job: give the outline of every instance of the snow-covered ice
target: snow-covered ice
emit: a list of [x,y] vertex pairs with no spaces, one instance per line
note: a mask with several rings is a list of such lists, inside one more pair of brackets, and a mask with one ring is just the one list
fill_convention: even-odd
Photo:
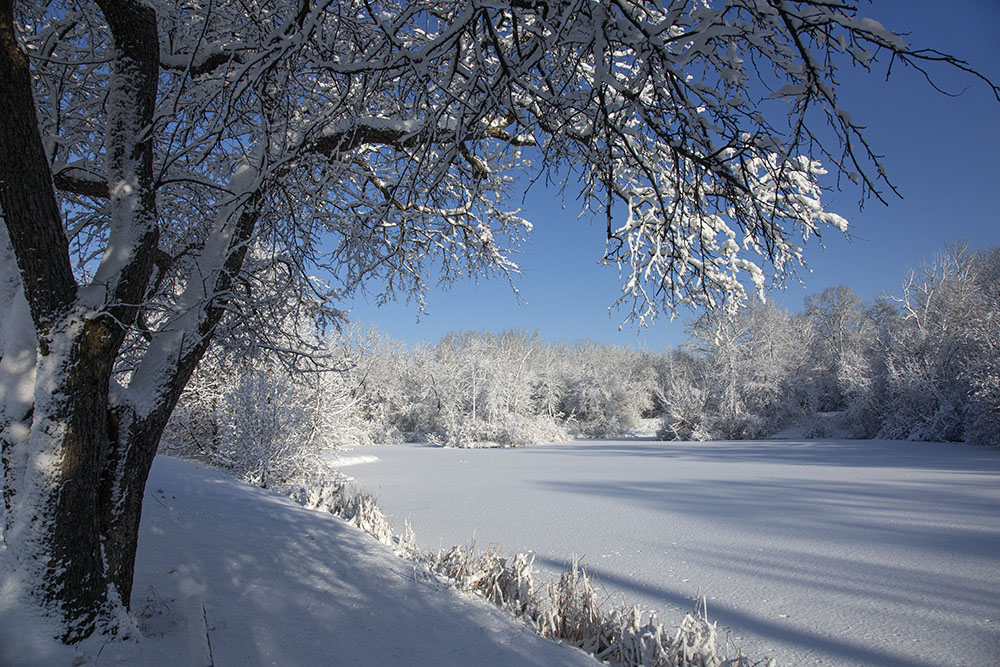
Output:
[[580,650],[539,638],[526,627],[484,601],[424,579],[409,562],[393,555],[387,548],[333,516],[305,509],[287,498],[238,482],[222,473],[194,463],[159,457],[154,464],[146,492],[133,599],[145,635],[141,640],[103,646],[90,642],[79,652],[34,638],[32,620],[8,600],[0,599],[0,666],[40,665],[177,667],[191,665],[275,665],[279,667],[421,665],[428,667],[482,665],[533,666],[599,664]]
[[1000,665],[1000,451],[959,444],[830,440],[679,443],[644,441],[584,441],[526,449],[466,450],[404,445],[364,448],[379,461],[350,468],[359,486],[374,493],[398,530],[408,517],[422,549],[445,547],[474,539],[481,548],[498,545],[507,553],[533,549],[537,565],[557,570],[576,552],[609,591],[661,612],[664,622],[679,621],[699,594],[707,596],[709,616],[751,657],[773,656],[783,665]]

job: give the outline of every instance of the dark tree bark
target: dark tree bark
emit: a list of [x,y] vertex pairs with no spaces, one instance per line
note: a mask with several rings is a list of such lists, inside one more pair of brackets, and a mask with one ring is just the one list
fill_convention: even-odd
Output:
[[[0,151],[0,204],[37,338],[36,392],[31,410],[0,425],[5,465],[6,540],[9,552],[22,567],[41,567],[34,593],[48,609],[58,609],[67,630],[62,640],[74,642],[105,626],[117,606],[129,604],[145,483],[165,425],[188,379],[207,348],[226,305],[224,298],[204,305],[195,332],[198,343],[186,347],[160,377],[149,399],[152,409],[136,410],[135,406],[109,399],[115,361],[149,287],[159,238],[152,160],[152,128],[158,77],[158,36],[154,10],[130,0],[98,0],[113,35],[115,50],[114,73],[108,100],[108,187],[88,187],[89,196],[107,196],[111,219],[111,242],[121,260],[101,264],[95,281],[104,291],[99,303],[85,300],[74,277],[50,168],[38,129],[28,60],[18,47],[14,31],[13,0],[0,0]],[[242,208],[223,268],[209,294],[226,295],[244,260],[247,242],[258,219],[259,192]],[[30,509],[19,509],[18,494],[22,494]],[[28,462],[16,471],[15,459]]]
[[[34,410],[25,425],[30,441],[43,438],[47,429],[61,434],[58,456],[44,483],[37,486],[43,497],[32,500],[38,510],[26,525],[17,526],[8,539],[16,549],[20,537],[26,552],[23,557],[38,559],[45,569],[43,598],[59,606],[68,622],[69,640],[89,633],[106,594],[100,556],[95,490],[98,477],[107,381],[110,370],[101,355],[93,356],[86,343],[102,338],[92,322],[84,325],[69,345],[53,355],[51,341],[79,323],[75,320],[72,308],[77,292],[48,165],[37,127],[27,58],[20,51],[14,37],[12,0],[2,0],[0,12],[0,97],[5,101],[0,110],[0,201],[38,339],[38,373],[51,371],[57,363],[66,367],[47,400],[47,410]],[[4,450],[10,450],[9,434],[5,434]]]
[[66,310],[76,296],[76,286],[69,258],[68,243],[65,236],[49,169],[36,120],[28,59],[18,48],[14,31],[13,0],[0,0],[0,96],[4,101],[0,109],[0,199],[22,275],[31,278],[24,286],[36,327],[46,329],[57,314]]

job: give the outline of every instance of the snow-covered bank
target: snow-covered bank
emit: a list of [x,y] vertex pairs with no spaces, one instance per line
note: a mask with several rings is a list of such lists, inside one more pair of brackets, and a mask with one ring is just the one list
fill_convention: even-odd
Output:
[[421,547],[448,546],[475,538],[482,547],[499,545],[508,553],[533,549],[537,563],[558,571],[575,551],[608,589],[659,611],[664,619],[681,618],[699,592],[708,596],[709,613],[749,656],[777,656],[779,664],[892,665],[1000,665],[1000,452],[957,444],[863,441],[823,441],[691,443],[592,441],[517,450],[454,450],[401,446],[365,449],[380,461],[350,468],[360,485],[378,494],[380,504],[397,526],[409,517]]
[[191,665],[275,665],[286,667],[340,664],[356,666],[411,665],[443,666],[490,665],[595,665],[595,661],[581,651],[541,639],[503,612],[484,602],[416,577],[414,567],[371,538],[330,515],[308,510],[281,496],[238,482],[222,473],[194,463],[161,457],[155,461],[147,488],[134,589],[134,609],[140,611],[144,637],[137,641],[102,646],[91,642],[80,652],[32,640],[32,620],[0,599],[0,665],[75,665],[142,665],[146,667],[173,667]]

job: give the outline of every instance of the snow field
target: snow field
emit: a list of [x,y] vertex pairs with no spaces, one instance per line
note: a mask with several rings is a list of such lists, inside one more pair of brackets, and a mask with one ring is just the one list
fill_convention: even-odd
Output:
[[365,448],[380,460],[350,468],[360,487],[377,494],[382,508],[397,527],[410,520],[421,548],[444,548],[474,539],[484,547],[500,547],[506,554],[534,550],[536,566],[557,574],[575,552],[610,594],[658,611],[665,623],[678,622],[699,594],[708,596],[708,615],[749,657],[773,656],[783,665],[1000,665],[1000,456],[995,450],[952,444],[840,440],[828,441],[681,443],[626,441],[590,441],[515,450],[451,450],[408,445]]
[[0,666],[35,665],[49,667],[96,665],[167,667],[244,665],[289,667],[339,664],[359,666],[408,665],[439,666],[496,665],[513,667],[598,664],[582,651],[540,638],[509,615],[483,601],[431,583],[416,574],[413,564],[394,555],[388,548],[331,515],[306,509],[288,498],[237,481],[218,471],[193,463],[159,456],[154,464],[147,489],[137,562],[133,604],[144,636],[134,641],[103,645],[89,641],[78,649],[68,649],[38,637],[27,610],[0,603]]

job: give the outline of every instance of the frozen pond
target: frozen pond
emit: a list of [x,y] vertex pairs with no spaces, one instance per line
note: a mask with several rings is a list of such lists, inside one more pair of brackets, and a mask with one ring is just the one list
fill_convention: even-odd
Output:
[[1000,452],[966,445],[867,441],[783,441],[696,443],[628,441],[581,441],[534,448],[498,450],[457,450],[408,445],[367,447],[351,453],[377,457],[344,469],[364,488],[374,492],[399,532],[408,517],[423,550],[476,540],[480,548],[497,545],[506,553],[533,550],[537,566],[557,570],[576,553],[610,593],[659,612],[667,623],[677,622],[699,594],[707,596],[709,615],[750,657],[774,656],[783,665],[1000,665]]

